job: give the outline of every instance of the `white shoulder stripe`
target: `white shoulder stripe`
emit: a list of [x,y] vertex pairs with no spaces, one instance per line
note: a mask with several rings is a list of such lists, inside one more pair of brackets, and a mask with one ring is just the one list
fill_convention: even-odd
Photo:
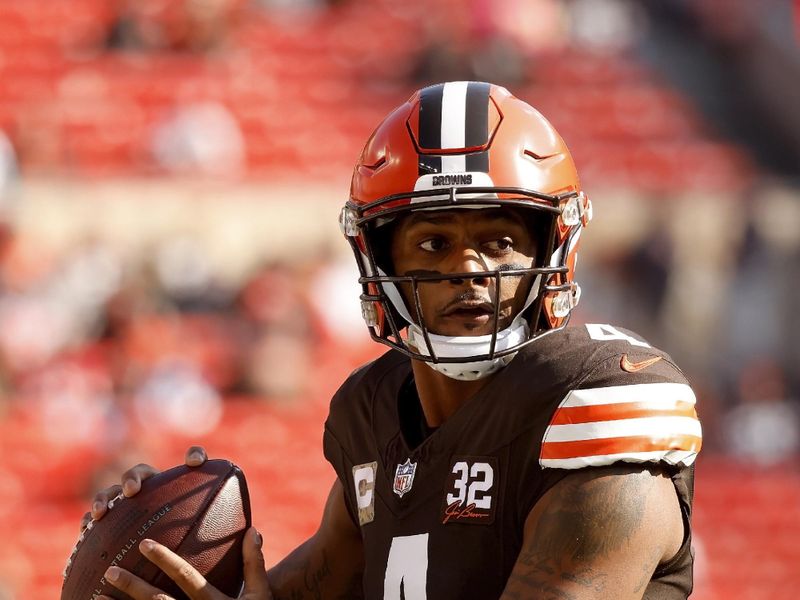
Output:
[[622,437],[638,437],[645,436],[658,439],[664,436],[683,435],[701,436],[701,427],[699,421],[695,418],[683,416],[659,416],[575,424],[551,425],[546,433],[544,442],[563,442]]
[[551,459],[540,459],[540,463],[543,468],[576,469],[590,467],[606,466],[621,462],[633,463],[656,462],[665,462],[671,465],[691,465],[695,460],[697,453],[693,451],[677,450],[663,450],[661,451],[637,452],[629,452],[618,454],[597,455],[573,458]]
[[688,402],[692,404],[696,403],[695,395],[690,386],[678,383],[652,383],[573,390],[568,394],[560,406],[565,407],[586,406],[634,402],[645,402],[665,400]]

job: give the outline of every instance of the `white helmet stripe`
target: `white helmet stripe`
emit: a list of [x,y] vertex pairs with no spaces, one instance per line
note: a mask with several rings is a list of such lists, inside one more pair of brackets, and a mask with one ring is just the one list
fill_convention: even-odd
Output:
[[441,141],[441,148],[446,149],[457,149],[464,148],[465,144],[466,102],[468,82],[462,81],[445,83],[442,96]]
[[[442,99],[441,144],[442,149],[459,149],[465,147],[466,102],[468,86],[468,82],[461,81],[445,83],[443,90]],[[466,171],[466,157],[463,153],[455,155],[442,155],[441,160],[442,173],[461,173]]]

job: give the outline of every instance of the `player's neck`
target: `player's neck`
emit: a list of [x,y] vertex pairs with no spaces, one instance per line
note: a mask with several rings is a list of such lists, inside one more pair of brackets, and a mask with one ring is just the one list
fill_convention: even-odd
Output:
[[422,361],[412,360],[412,365],[415,383],[421,405],[428,427],[438,427],[451,416],[467,401],[491,381],[494,374],[475,381],[462,381],[456,380],[436,371]]

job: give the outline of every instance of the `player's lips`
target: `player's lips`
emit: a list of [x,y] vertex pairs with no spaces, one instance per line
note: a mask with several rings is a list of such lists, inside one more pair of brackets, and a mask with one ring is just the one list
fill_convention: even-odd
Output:
[[448,318],[463,321],[471,321],[477,323],[487,323],[494,315],[494,308],[492,304],[488,302],[460,302],[452,305],[442,312],[442,316]]

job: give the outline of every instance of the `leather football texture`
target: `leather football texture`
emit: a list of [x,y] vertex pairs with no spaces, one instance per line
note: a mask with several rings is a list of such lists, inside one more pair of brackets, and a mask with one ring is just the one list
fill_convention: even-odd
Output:
[[178,600],[188,599],[186,595],[162,572],[139,552],[138,545],[143,539],[152,539],[166,546],[187,560],[214,586],[229,596],[237,597],[243,584],[242,540],[251,523],[250,502],[244,473],[237,466],[226,460],[208,460],[200,467],[179,466],[160,473],[144,481],[140,492],[132,498],[118,497],[113,500],[106,515],[98,521],[92,521],[82,533],[68,561],[64,573],[61,600],[91,600],[100,593],[119,600],[130,600],[129,596],[118,590],[105,580],[104,573],[109,566],[114,565],[130,571]]

